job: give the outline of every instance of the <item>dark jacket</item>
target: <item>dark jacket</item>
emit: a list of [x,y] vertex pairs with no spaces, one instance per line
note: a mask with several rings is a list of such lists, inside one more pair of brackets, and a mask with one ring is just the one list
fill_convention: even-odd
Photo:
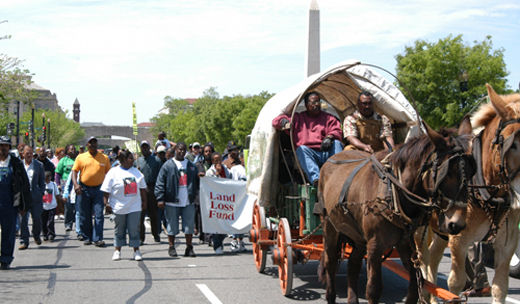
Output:
[[[178,169],[172,158],[164,163],[159,172],[156,183],[154,192],[158,202],[178,202],[177,194],[178,192],[178,186],[180,174]],[[200,181],[198,175],[198,170],[194,164],[189,161],[187,163],[187,185],[189,204],[193,203],[197,194],[198,194]]]
[[9,166],[11,166],[13,170],[13,206],[18,208],[22,211],[27,211],[31,207],[32,203],[32,197],[30,189],[30,185],[27,174],[25,170],[24,166],[21,160],[13,154],[11,154]]
[[[43,195],[46,189],[45,176],[44,166],[37,158],[32,160],[34,171],[33,176],[31,181],[29,181],[31,186],[32,202],[33,204],[37,204],[42,205],[43,203]],[[23,166],[23,160],[22,163]],[[25,172],[25,166],[24,169]]]

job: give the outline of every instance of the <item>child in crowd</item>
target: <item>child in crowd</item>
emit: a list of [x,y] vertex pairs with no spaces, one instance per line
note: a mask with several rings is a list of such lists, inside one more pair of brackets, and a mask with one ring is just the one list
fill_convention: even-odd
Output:
[[44,241],[53,241],[56,235],[55,231],[54,222],[54,217],[56,212],[57,204],[57,197],[61,199],[59,190],[56,184],[51,180],[53,173],[49,171],[45,171],[45,178],[46,186],[43,198],[43,211],[41,216],[42,220],[42,227],[43,237]]
[[[231,178],[231,174],[227,168],[222,162],[222,158],[220,153],[215,152],[211,155],[212,165],[206,172],[206,176],[210,177],[225,178]],[[224,252],[223,241],[227,235],[224,234],[213,234],[211,235],[214,250],[216,255],[222,255]]]

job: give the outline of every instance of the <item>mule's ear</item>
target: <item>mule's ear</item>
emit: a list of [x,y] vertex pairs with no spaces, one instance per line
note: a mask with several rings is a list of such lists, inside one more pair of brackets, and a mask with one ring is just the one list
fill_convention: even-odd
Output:
[[470,119],[468,115],[465,115],[459,126],[458,131],[458,135],[471,135],[472,133],[472,127]]
[[428,136],[434,145],[436,150],[442,151],[447,149],[447,144],[444,138],[441,134],[430,128],[428,124],[423,120],[422,122],[425,129],[426,129],[427,133]]
[[495,110],[502,120],[509,120],[511,116],[511,115],[508,108],[507,107],[507,103],[503,100],[501,96],[498,95],[492,87],[492,86],[486,83],[486,87],[488,92],[488,95]]

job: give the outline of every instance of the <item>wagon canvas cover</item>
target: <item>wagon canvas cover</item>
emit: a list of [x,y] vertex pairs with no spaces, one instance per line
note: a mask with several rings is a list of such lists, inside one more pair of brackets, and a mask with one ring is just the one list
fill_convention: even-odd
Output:
[[[278,181],[279,133],[273,128],[271,123],[274,118],[282,113],[291,114],[294,106],[308,91],[317,91],[330,106],[325,106],[324,110],[330,112],[343,121],[345,117],[356,110],[357,96],[363,90],[371,92],[374,96],[374,105],[376,112],[385,114],[393,123],[404,123],[405,136],[408,137],[418,132],[416,121],[417,117],[415,110],[396,86],[376,72],[376,68],[366,65],[354,60],[350,60],[337,64],[322,72],[310,76],[299,83],[276,94],[266,103],[260,112],[252,131],[248,158],[247,187],[249,200],[257,200],[261,206],[268,206],[270,202],[275,200]],[[300,103],[297,112],[305,110],[303,103]]]

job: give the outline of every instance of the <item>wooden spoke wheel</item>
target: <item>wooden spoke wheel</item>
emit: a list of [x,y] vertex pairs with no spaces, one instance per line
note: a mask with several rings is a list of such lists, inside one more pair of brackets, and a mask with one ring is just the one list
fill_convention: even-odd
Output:
[[267,249],[262,247],[258,242],[260,239],[260,232],[263,227],[265,229],[266,224],[265,213],[264,208],[255,203],[253,211],[252,226],[250,233],[250,239],[252,243],[253,255],[257,271],[261,273],[264,271],[266,263]]
[[277,250],[280,254],[280,258],[278,262],[278,274],[280,282],[281,291],[284,296],[287,296],[291,293],[293,277],[293,259],[291,243],[292,243],[290,227],[287,218],[281,218],[279,224],[277,239]]

